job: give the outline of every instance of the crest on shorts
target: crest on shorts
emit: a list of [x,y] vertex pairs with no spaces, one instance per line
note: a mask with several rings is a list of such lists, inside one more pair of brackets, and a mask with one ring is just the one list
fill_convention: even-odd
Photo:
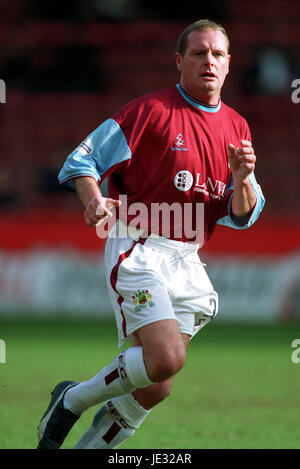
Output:
[[137,290],[133,296],[132,297],[135,307],[135,311],[138,312],[147,307],[148,306],[152,307],[156,304],[152,301],[152,296],[149,290]]

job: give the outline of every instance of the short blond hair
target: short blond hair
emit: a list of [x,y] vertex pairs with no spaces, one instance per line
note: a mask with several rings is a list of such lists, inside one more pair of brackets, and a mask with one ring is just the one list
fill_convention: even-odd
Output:
[[201,19],[191,24],[187,27],[184,30],[180,35],[177,42],[177,52],[183,57],[187,48],[188,38],[189,34],[193,31],[198,31],[202,32],[211,29],[221,31],[225,37],[227,41],[228,49],[228,53],[230,48],[230,42],[227,34],[223,26],[212,21],[207,19]]

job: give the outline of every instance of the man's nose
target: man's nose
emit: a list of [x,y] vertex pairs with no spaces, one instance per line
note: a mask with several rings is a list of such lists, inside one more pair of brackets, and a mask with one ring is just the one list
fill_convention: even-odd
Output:
[[206,65],[213,65],[214,63],[214,58],[213,54],[209,51],[205,53],[204,60]]

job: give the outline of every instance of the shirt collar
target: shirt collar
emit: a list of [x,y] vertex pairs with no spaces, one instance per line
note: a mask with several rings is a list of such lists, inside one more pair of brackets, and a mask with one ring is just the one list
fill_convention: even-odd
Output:
[[182,88],[180,84],[177,84],[176,86],[179,92],[183,98],[193,106],[197,108],[206,112],[213,113],[215,113],[219,111],[221,107],[221,99],[219,99],[219,101],[217,105],[208,105],[201,102],[197,100],[190,95]]

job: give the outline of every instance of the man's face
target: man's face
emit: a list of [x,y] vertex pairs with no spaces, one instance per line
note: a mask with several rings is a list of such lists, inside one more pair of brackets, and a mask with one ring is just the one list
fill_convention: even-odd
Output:
[[177,68],[181,73],[181,84],[184,89],[194,97],[208,104],[217,104],[224,81],[229,69],[230,56],[228,53],[228,47],[226,38],[222,32],[218,30],[208,29],[202,32],[196,31],[192,31],[189,35],[187,41],[187,47],[184,56],[176,52],[176,62]]

